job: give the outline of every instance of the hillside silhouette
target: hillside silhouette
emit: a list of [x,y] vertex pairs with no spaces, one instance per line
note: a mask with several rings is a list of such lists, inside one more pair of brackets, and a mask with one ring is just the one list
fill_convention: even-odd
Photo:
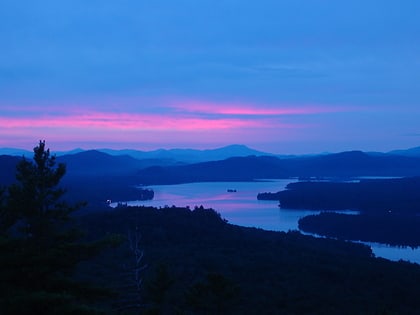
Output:
[[[179,311],[196,314],[312,314],[377,314],[393,312],[399,314],[416,314],[420,309],[418,281],[420,277],[420,269],[418,265],[401,262],[393,262],[373,257],[369,247],[359,244],[329,239],[318,239],[295,232],[270,232],[259,229],[235,226],[224,221],[214,210],[200,208],[190,209],[173,206],[159,209],[148,207],[120,207],[112,211],[94,213],[80,218],[80,223],[93,239],[107,233],[119,233],[125,235],[130,231],[141,231],[141,248],[144,254],[142,262],[149,266],[141,272],[145,283],[142,292],[145,312],[171,314]],[[116,287],[123,287],[130,279],[123,277],[123,264],[133,260],[127,244],[85,265],[80,273],[96,270],[88,279],[105,285],[111,283]],[[130,291],[119,291],[121,301],[130,300]]]
[[[139,178],[151,179],[155,168],[156,181],[187,181],[267,178],[284,174],[305,174],[310,177],[320,171],[324,174],[362,174],[377,160],[376,171],[383,171],[392,161],[394,172],[417,172],[417,159],[409,158],[409,165],[401,165],[407,158],[393,157],[372,157],[358,151],[328,156],[309,157],[284,160],[274,157],[238,157],[225,160],[179,166],[142,168],[141,161],[128,157],[115,157],[99,152],[93,151],[75,154],[61,159],[72,165],[59,187],[52,172],[49,182],[54,189],[50,191],[51,196],[59,197],[65,193],[67,198],[74,201],[76,197],[86,196],[91,207],[80,210],[73,218],[77,221],[50,227],[58,232],[50,239],[42,237],[42,242],[54,244],[54,248],[40,252],[28,233],[22,240],[25,247],[14,246],[16,232],[12,227],[20,228],[19,217],[0,215],[2,226],[5,218],[13,218],[6,235],[0,234],[0,243],[6,255],[1,270],[7,281],[1,283],[0,304],[7,310],[32,309],[28,302],[20,304],[15,301],[27,301],[43,307],[45,315],[59,309],[77,308],[88,306],[97,308],[94,313],[84,310],[87,314],[241,314],[363,314],[417,314],[420,310],[420,265],[403,262],[394,262],[374,257],[370,247],[341,240],[315,238],[295,232],[272,232],[229,224],[214,209],[175,207],[128,207],[121,204],[114,209],[107,206],[103,200],[109,194],[115,193],[114,197],[132,198],[141,196],[143,190],[138,188]],[[408,198],[418,190],[419,177],[409,179],[366,181],[360,183],[373,199],[369,201],[358,191],[360,198],[368,206],[365,210],[385,218],[387,214],[378,199],[386,194],[386,201],[395,202],[394,210],[412,216],[410,204],[419,200]],[[344,198],[349,189],[360,189],[353,183],[330,183],[337,186],[323,186],[316,182],[302,183],[289,186],[288,192],[302,189],[315,196],[313,202],[323,202],[315,197],[332,195],[343,202],[353,202],[353,198]],[[21,189],[17,189],[13,200],[18,204],[26,202],[20,218],[30,223],[34,219],[51,222],[59,218],[49,211],[47,216],[31,216],[32,208],[36,206],[36,198],[19,198],[37,191],[23,188],[32,186],[29,179]],[[117,234],[115,246],[92,258],[95,240],[100,240]],[[2,182],[7,182],[20,158],[2,156]],[[85,231],[83,243],[61,243],[67,238],[80,237],[84,234],[59,234],[76,226]],[[92,306],[92,287],[107,295],[107,299]],[[35,282],[27,282],[21,272],[30,276],[48,274],[48,287],[43,287],[42,276]],[[76,273],[65,273],[69,278],[55,277],[67,265]],[[30,161],[23,161],[21,171],[33,171]],[[1,204],[0,210],[7,214],[17,207]],[[72,285],[65,295],[63,289],[63,280]],[[321,186],[327,192],[323,195],[312,188]],[[395,191],[394,195],[382,193],[385,187]],[[60,178],[65,174],[63,166],[58,167]],[[55,199],[58,209],[67,204]],[[42,186],[42,172],[36,182]],[[332,218],[333,225],[341,218]]]
[[391,245],[419,247],[420,243],[419,235],[420,223],[419,219],[420,211],[420,177],[408,177],[408,178],[364,180],[356,182],[303,181],[289,184],[284,191],[271,193],[267,192],[258,194],[257,198],[265,200],[278,200],[281,207],[288,209],[308,209],[325,211],[330,210],[358,210],[361,214],[355,215],[332,213],[324,213],[308,216],[299,220],[299,227],[302,231],[319,235],[351,240],[383,243]]
[[345,178],[365,176],[413,176],[420,175],[420,158],[391,155],[371,155],[358,151],[352,151],[342,153],[308,157],[280,158],[269,156],[234,157],[224,160],[177,166],[157,166],[140,170],[137,175],[141,184],[169,184],[193,182],[218,181],[248,181],[256,179],[269,179],[297,177],[324,177]]
[[[281,158],[273,156],[262,156],[232,157],[228,159],[189,164],[183,164],[176,161],[164,159],[137,159],[128,155],[112,155],[95,150],[90,150],[57,157],[58,161],[68,164],[68,170],[66,176],[63,180],[63,185],[69,188],[69,198],[87,200],[91,203],[99,204],[108,200],[119,201],[145,199],[142,189],[137,187],[141,185],[173,184],[195,182],[218,181],[252,181],[258,179],[271,179],[298,177],[303,178],[337,178],[346,179],[359,176],[411,176],[420,175],[420,158],[394,155],[373,155],[357,151],[346,152],[335,154]],[[0,167],[1,174],[0,185],[7,185],[14,181],[14,166],[20,158],[12,156],[0,156],[1,160]]]

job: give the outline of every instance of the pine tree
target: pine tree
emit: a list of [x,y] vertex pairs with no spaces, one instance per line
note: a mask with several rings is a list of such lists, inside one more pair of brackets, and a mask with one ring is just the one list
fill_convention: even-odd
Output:
[[81,243],[81,234],[69,224],[70,214],[77,209],[78,205],[72,206],[63,200],[64,190],[58,186],[66,171],[64,163],[56,165],[55,156],[51,156],[49,149],[45,149],[45,141],[40,141],[38,146],[34,148],[34,160],[23,159],[17,166],[16,183],[10,186],[5,196],[5,202],[0,204],[0,250],[2,254],[0,258],[0,310],[6,314],[95,314],[99,313],[93,308],[89,307],[87,301],[97,298],[106,293],[105,290],[76,282],[72,278],[72,273],[79,262],[95,255],[109,243],[105,240],[92,243]]
[[62,188],[58,187],[59,183],[66,171],[65,165],[61,163],[57,165],[55,156],[51,156],[49,149],[45,149],[45,141],[40,141],[38,146],[34,148],[34,157],[32,162],[24,158],[17,166],[17,171],[16,175],[17,183],[9,187],[8,208],[15,220],[21,220],[21,225],[24,225],[21,229],[23,236],[40,240],[50,236],[58,226],[69,218],[69,214],[77,209],[77,206],[71,206],[67,203],[61,200],[65,192]]

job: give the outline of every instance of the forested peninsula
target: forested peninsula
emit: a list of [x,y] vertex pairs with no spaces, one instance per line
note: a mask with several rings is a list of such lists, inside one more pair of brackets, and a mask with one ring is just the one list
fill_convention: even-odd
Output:
[[419,233],[420,225],[420,177],[412,177],[408,178],[364,180],[357,182],[308,182],[289,183],[286,190],[280,192],[259,194],[258,198],[263,199],[279,200],[281,208],[290,209],[337,210],[358,210],[360,215],[337,213],[323,213],[302,218],[299,222],[299,229],[305,232],[342,239],[384,243],[389,245],[419,247],[420,243]]
[[420,235],[419,231],[420,225],[420,216],[388,215],[371,215],[367,214],[357,215],[352,215],[339,213],[324,212],[318,215],[312,215],[301,218],[298,224],[300,230],[306,232],[335,238],[368,242],[374,242],[397,246],[417,248],[420,244]]
[[[315,238],[295,232],[273,232],[231,225],[218,215],[216,211],[199,207],[194,209],[171,207],[159,208],[122,206],[112,211],[93,213],[80,218],[80,223],[93,240],[109,233],[132,235],[136,230],[142,235],[138,245],[144,255],[140,266],[148,266],[140,272],[144,285],[140,290],[145,314],[245,314],[359,314],[416,314],[420,309],[419,293],[420,269],[419,265],[403,262],[395,262],[373,257],[370,247],[345,241]],[[116,250],[110,250],[102,256],[83,265],[80,275],[89,276],[91,281],[105,285],[112,283],[117,288],[129,283],[131,275],[126,275],[124,266],[132,266],[134,256],[128,241]],[[130,290],[120,292],[114,303],[121,307],[121,301],[129,301],[136,287],[131,286]]]
[[408,178],[362,180],[358,182],[308,181],[292,183],[287,186],[285,190],[278,193],[281,208],[300,209],[329,210],[359,210],[364,213],[377,214],[389,213],[400,214],[410,214],[414,215],[420,212],[420,177],[406,177]]

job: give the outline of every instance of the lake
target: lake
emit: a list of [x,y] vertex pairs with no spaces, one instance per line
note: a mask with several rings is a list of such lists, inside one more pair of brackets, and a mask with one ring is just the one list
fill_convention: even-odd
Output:
[[[298,180],[283,179],[281,180],[263,180],[255,182],[212,182],[149,186],[155,191],[154,199],[149,201],[128,201],[127,205],[141,205],[157,207],[162,207],[175,205],[180,207],[184,206],[188,206],[192,209],[196,206],[202,206],[206,208],[214,208],[218,213],[230,223],[241,226],[262,228],[266,230],[281,231],[298,230],[298,222],[299,218],[311,214],[316,214],[321,211],[286,209],[282,209],[278,207],[278,202],[257,200],[257,194],[261,192],[276,192],[284,189],[290,183]],[[420,249],[402,248],[375,243],[368,243],[375,255],[392,260],[406,260],[420,264]],[[227,192],[231,190],[236,192]],[[349,213],[358,213],[354,211]]]

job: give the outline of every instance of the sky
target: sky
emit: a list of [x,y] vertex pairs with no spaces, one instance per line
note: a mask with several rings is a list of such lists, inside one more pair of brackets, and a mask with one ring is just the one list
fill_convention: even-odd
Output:
[[30,149],[43,139],[51,149],[59,150],[104,148],[149,150],[160,148],[184,148],[207,149],[233,144],[244,144],[256,149],[279,154],[296,154],[344,151],[348,150],[383,151],[420,146],[420,0],[357,0],[347,1],[325,0],[263,0],[255,1],[233,0],[70,0],[1,0],[0,5],[0,146]]

